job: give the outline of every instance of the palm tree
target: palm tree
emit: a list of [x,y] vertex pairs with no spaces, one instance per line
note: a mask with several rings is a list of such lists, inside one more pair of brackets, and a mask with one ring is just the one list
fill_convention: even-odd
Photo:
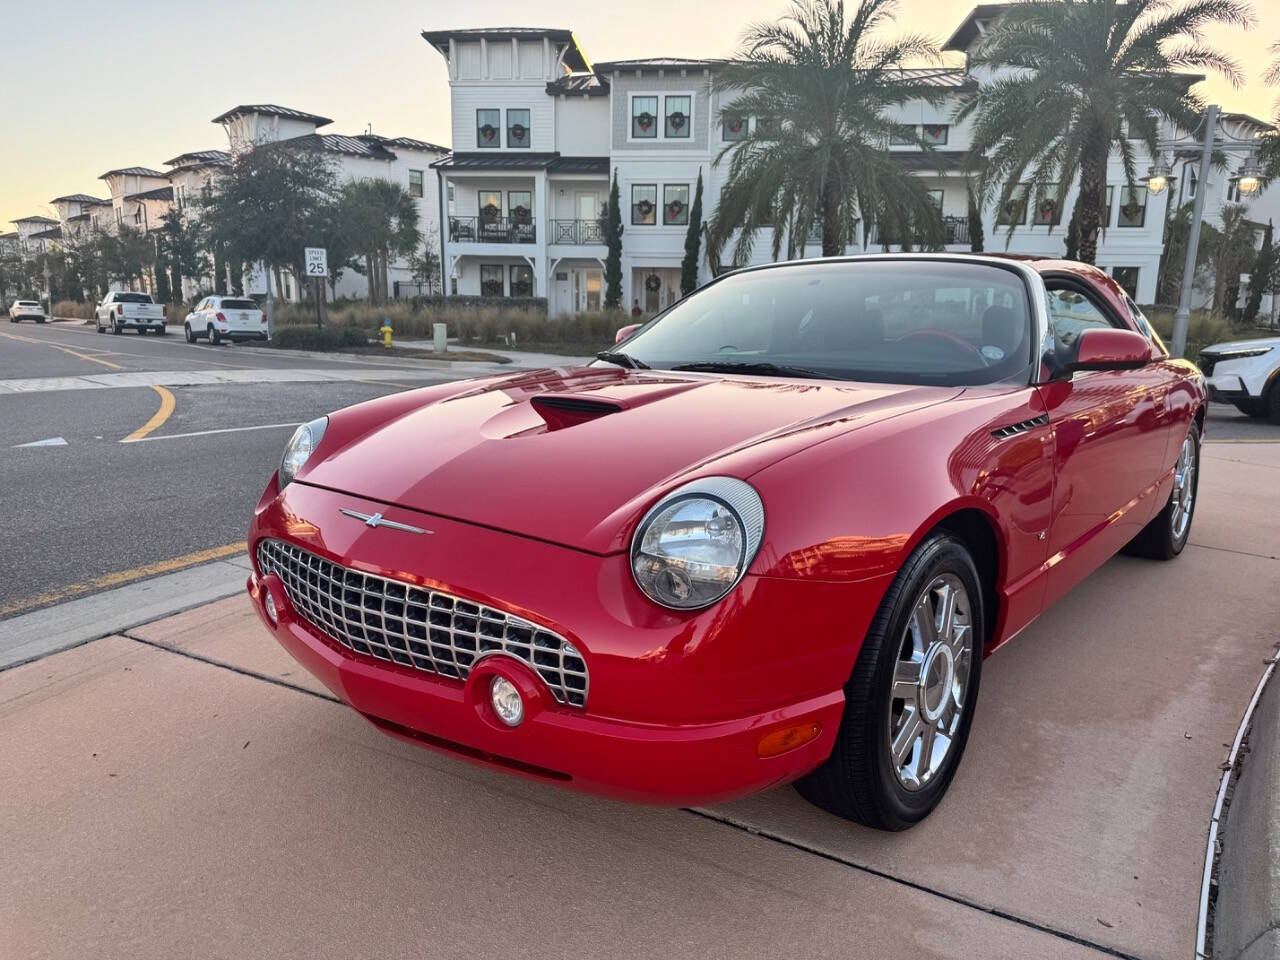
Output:
[[721,109],[721,123],[744,130],[740,139],[725,146],[715,162],[729,158],[728,176],[712,219],[708,239],[708,251],[723,251],[736,231],[732,260],[739,265],[750,257],[757,229],[772,230],[772,258],[779,258],[785,237],[788,259],[800,255],[813,224],[821,223],[823,256],[843,254],[859,217],[865,222],[879,219],[923,232],[926,244],[940,241],[941,221],[922,180],[906,171],[886,149],[891,136],[901,131],[887,118],[888,109],[911,100],[940,101],[940,90],[929,85],[928,71],[903,72],[904,60],[937,59],[937,48],[925,36],[907,35],[889,41],[871,35],[894,20],[895,0],[861,0],[848,18],[843,0],[793,0],[789,13],[778,20],[752,24],[745,33],[739,58],[722,67],[712,85],[728,103]]
[[1004,71],[983,85],[957,113],[957,120],[974,117],[969,164],[982,172],[985,199],[998,194],[998,209],[1011,203],[1018,188],[1056,191],[1057,205],[1078,173],[1081,191],[1077,217],[1079,259],[1094,263],[1105,196],[1107,162],[1113,145],[1120,157],[1130,187],[1137,177],[1136,139],[1151,157],[1157,156],[1161,121],[1171,121],[1186,131],[1196,129],[1203,103],[1188,90],[1193,78],[1176,71],[1183,69],[1215,71],[1238,85],[1241,75],[1233,59],[1203,42],[1202,29],[1213,24],[1247,25],[1252,21],[1247,4],[1238,0],[1196,0],[1177,6],[1164,0],[1031,0],[1011,6],[970,55],[970,66]]
[[369,301],[374,304],[385,304],[388,298],[388,266],[394,257],[413,255],[422,241],[417,202],[405,187],[398,183],[379,178],[364,178],[350,181],[343,185],[338,206],[342,228],[349,247],[363,255],[369,288]]

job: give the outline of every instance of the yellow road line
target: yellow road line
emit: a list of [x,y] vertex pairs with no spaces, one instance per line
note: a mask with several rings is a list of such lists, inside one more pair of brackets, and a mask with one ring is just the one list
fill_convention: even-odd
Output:
[[174,395],[165,387],[151,384],[151,388],[161,396],[161,405],[154,415],[144,425],[133,432],[120,442],[126,443],[132,442],[142,439],[165,423],[174,410],[176,405]]
[[58,602],[89,593],[120,586],[141,579],[175,571],[183,568],[245,552],[248,546],[244,541],[191,553],[187,555],[110,574],[34,596],[25,598],[0,606],[0,617],[12,615],[28,609]]
[[0,337],[5,337],[9,339],[46,346],[66,353],[87,361],[97,363],[114,370],[124,370],[122,366],[98,357],[92,356],[73,349],[33,338],[18,336],[10,334],[0,333]]

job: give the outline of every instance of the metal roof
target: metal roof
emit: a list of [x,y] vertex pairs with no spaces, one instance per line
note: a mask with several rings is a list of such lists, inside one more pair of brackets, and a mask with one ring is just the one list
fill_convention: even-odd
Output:
[[128,202],[150,200],[166,200],[171,201],[173,198],[173,188],[167,186],[125,196],[124,200]]
[[220,166],[229,165],[232,161],[231,154],[223,150],[191,151],[165,161],[165,166],[176,167],[192,167],[210,165]]
[[98,177],[104,180],[112,176],[119,175],[128,175],[152,177],[160,178],[164,179],[168,177],[168,173],[155,170],[148,168],[135,166],[135,167],[122,168],[110,170]]
[[381,145],[379,138],[375,138],[330,134],[311,134],[300,137],[280,141],[279,145],[354,156],[359,156],[382,160],[394,160],[396,155]]
[[109,203],[109,200],[105,200],[81,193],[58,197],[50,201],[50,203],[68,202],[91,203]]
[[8,233],[0,234],[0,240],[20,240],[20,234],[16,232],[10,232]]
[[317,115],[294,109],[272,104],[258,104],[256,105],[239,105],[214,118],[211,122],[219,123],[247,114],[259,114],[306,121],[314,123],[317,127],[333,123],[330,119]]
[[890,152],[891,158],[909,169],[926,171],[939,169],[948,170],[962,169],[967,155],[965,151],[947,150],[935,150],[927,152],[922,150],[895,150]]
[[61,239],[62,235],[62,231],[60,227],[55,227],[51,229],[30,235],[29,239]]
[[989,20],[999,17],[1011,7],[1011,3],[993,3],[991,4],[980,4],[974,7],[966,17],[956,28],[950,37],[942,46],[943,50],[965,51],[979,35],[978,21]]
[[469,169],[544,169],[560,158],[558,153],[545,153],[504,151],[489,153],[455,153],[431,164],[432,168]]
[[388,138],[372,134],[361,134],[360,139],[373,141],[385,147],[399,147],[403,149],[427,151],[431,152],[448,153],[450,148],[409,137]]
[[571,30],[556,28],[519,27],[499,27],[495,28],[471,28],[447,30],[423,31],[421,36],[441,53],[447,55],[450,39],[475,40],[547,39],[553,42],[568,44],[561,61],[573,72],[590,71],[592,68]]
[[669,57],[655,57],[604,62],[596,64],[595,69],[597,73],[611,72],[615,70],[641,69],[648,68],[698,68],[711,67],[730,62],[724,59],[700,59]]
[[23,223],[35,223],[58,224],[57,220],[38,215],[15,219],[9,222],[16,224]]
[[600,157],[559,157],[551,162],[548,166],[548,173],[597,173],[607,175],[610,168],[610,156]]
[[567,75],[546,84],[546,91],[549,95],[584,96],[607,96],[611,90],[608,81],[605,77],[595,73],[581,73]]
[[67,218],[67,222],[75,222],[86,221],[90,220],[90,214],[80,214],[78,215]]

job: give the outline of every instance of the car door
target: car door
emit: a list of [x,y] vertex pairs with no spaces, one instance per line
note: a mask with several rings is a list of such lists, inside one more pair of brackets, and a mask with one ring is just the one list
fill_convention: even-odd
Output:
[[206,298],[197,305],[189,322],[194,333],[198,335],[203,334],[207,327],[209,320],[209,308],[212,298]]
[[[1053,436],[1055,480],[1049,539],[1046,605],[1058,599],[1137,534],[1154,513],[1154,501],[1167,439],[1163,413],[1165,384],[1145,367],[1131,370],[1081,371],[1040,385]],[[1073,358],[1081,333],[1091,328],[1133,329],[1091,285],[1077,278],[1046,276],[1053,350],[1059,363]]]

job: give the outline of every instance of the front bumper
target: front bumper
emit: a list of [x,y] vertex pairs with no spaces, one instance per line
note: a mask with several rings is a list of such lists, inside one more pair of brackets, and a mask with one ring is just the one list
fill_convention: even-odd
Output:
[[1232,403],[1252,398],[1243,380],[1239,375],[1225,374],[1219,374],[1205,380],[1210,401]]
[[[794,779],[819,765],[830,753],[843,711],[843,685],[885,586],[885,578],[849,585],[749,577],[723,602],[697,614],[675,614],[647,602],[629,581],[624,558],[595,555],[294,483],[279,495],[273,481],[255,515],[249,542],[256,566],[247,588],[263,622],[281,644],[329,689],[386,732],[412,742],[540,780],[638,801],[668,804],[708,803],[743,796]],[[585,709],[559,704],[532,670],[513,656],[492,655],[476,662],[464,682],[353,653],[295,614],[279,579],[256,568],[257,543],[266,536],[287,540],[344,566],[468,597],[540,623],[570,640],[588,663],[591,693]],[[513,682],[525,697],[526,718],[518,728],[505,727],[493,713],[486,693],[495,673]],[[757,754],[763,737],[788,727],[819,730],[812,740],[774,757]],[[340,506],[432,529],[427,538],[364,524],[338,514]],[[404,566],[430,563],[431,579],[405,571]],[[278,613],[274,624],[264,608],[268,590]]]

